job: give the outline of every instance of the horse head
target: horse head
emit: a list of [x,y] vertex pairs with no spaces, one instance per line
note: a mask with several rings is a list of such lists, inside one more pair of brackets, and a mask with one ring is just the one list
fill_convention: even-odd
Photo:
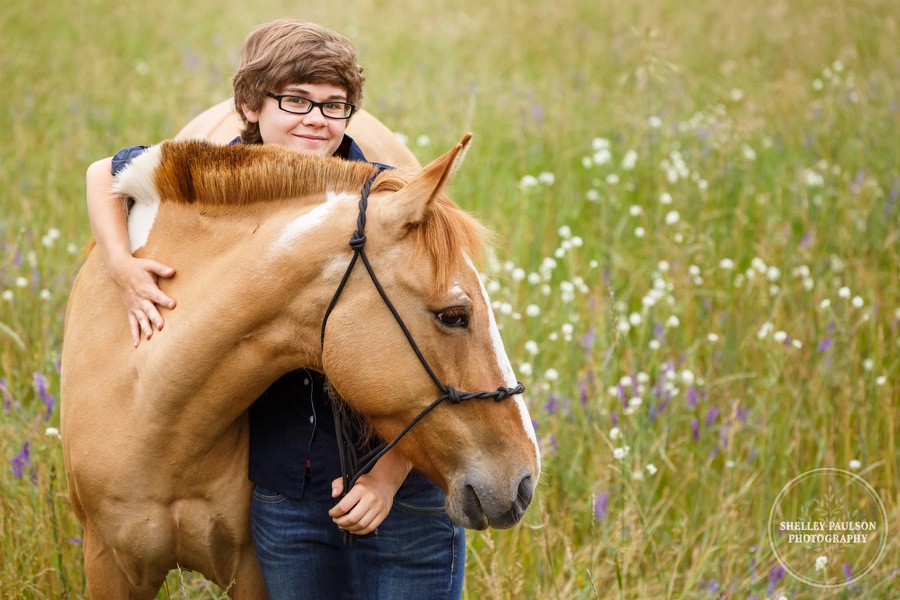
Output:
[[[472,261],[481,252],[486,230],[445,196],[446,189],[465,152],[472,136],[468,136],[399,189],[379,192],[377,182],[369,198],[366,216],[366,251],[378,280],[425,360],[424,364],[361,266],[352,272],[323,332],[323,368],[332,385],[351,406],[366,417],[385,440],[392,439],[444,391],[438,385],[465,392],[514,388],[517,383],[502,343],[487,293]],[[418,469],[447,491],[447,512],[456,522],[473,529],[510,527],[520,520],[531,499],[539,476],[540,458],[531,420],[521,394],[508,397],[442,403],[424,417],[397,445]]]

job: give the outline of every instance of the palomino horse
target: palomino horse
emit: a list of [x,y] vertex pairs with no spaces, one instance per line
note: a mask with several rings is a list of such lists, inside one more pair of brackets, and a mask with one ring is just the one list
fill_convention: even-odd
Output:
[[[407,170],[421,170],[421,165],[409,149],[396,138],[389,128],[365,110],[359,110],[354,112],[346,131],[358,144],[368,159]],[[202,139],[225,145],[239,135],[242,123],[234,107],[234,101],[229,99],[212,106],[193,119],[176,135],[176,139]]]
[[[379,174],[368,164],[306,156],[274,146],[218,146],[200,141],[170,141],[150,148],[118,176],[118,191],[135,201],[129,215],[129,235],[135,254],[176,266],[178,275],[160,283],[180,303],[165,315],[167,326],[150,340],[133,349],[117,291],[96,251],[89,255],[76,278],[68,306],[62,360],[62,439],[71,502],[84,527],[85,566],[90,596],[97,598],[154,598],[168,571],[177,565],[198,571],[239,598],[266,597],[249,532],[248,430],[245,410],[272,382],[286,372],[305,366],[325,373],[334,388],[388,440],[440,395],[362,267],[352,270],[323,331],[323,318],[354,252],[347,244],[356,224],[362,188],[369,184],[365,250],[386,294],[441,381],[462,391],[502,389],[517,384],[495,324],[489,300],[469,257],[478,255],[484,229],[442,193],[467,146],[469,137],[411,178],[390,170]],[[521,518],[539,477],[540,460],[530,418],[520,395],[501,401],[475,399],[456,404],[444,402],[423,418],[395,448],[447,493],[447,513],[466,528],[510,527]]]

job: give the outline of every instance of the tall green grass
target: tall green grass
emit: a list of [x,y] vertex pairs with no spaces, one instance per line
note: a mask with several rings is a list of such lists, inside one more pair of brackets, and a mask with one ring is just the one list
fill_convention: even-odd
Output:
[[[900,588],[898,437],[900,284],[899,275],[900,10],[893,1],[661,2],[354,2],[331,6],[271,2],[264,8],[233,2],[14,2],[0,10],[0,88],[4,92],[0,152],[0,494],[0,598],[84,597],[79,526],[68,504],[59,440],[44,430],[58,425],[58,365],[67,293],[89,228],[83,202],[85,166],[125,145],[154,142],[172,135],[194,114],[226,96],[242,37],[259,22],[289,15],[316,21],[354,38],[368,78],[365,106],[401,134],[424,163],[471,130],[476,142],[456,180],[453,197],[501,234],[488,282],[511,358],[525,384],[544,451],[544,473],[538,495],[523,524],[509,531],[469,534],[467,598],[895,598]],[[778,492],[796,476],[819,467],[852,468],[872,485],[887,508],[891,533],[886,554],[873,571],[851,586],[824,591],[781,573],[767,542],[767,519]],[[221,592],[189,573],[174,571],[160,597],[217,597]]]

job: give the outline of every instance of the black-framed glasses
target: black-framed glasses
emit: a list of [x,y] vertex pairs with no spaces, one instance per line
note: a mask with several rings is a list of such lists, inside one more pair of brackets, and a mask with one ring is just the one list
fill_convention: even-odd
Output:
[[267,92],[267,96],[277,100],[279,108],[286,112],[294,114],[307,114],[311,112],[313,108],[318,107],[324,117],[331,119],[348,119],[353,113],[356,107],[355,105],[350,103],[337,101],[317,102],[301,96],[286,94],[278,95],[271,92]]

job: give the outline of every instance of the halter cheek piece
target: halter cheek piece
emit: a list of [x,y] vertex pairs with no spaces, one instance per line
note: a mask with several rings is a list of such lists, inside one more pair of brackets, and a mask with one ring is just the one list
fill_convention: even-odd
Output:
[[[371,280],[385,304],[390,310],[420,362],[442,395],[424,409],[390,442],[381,446],[363,458],[364,463],[361,468],[357,468],[357,459],[349,440],[349,430],[336,403],[332,402],[335,418],[335,425],[344,486],[343,494],[345,496],[362,475],[368,473],[379,459],[393,447],[423,418],[446,399],[454,405],[470,399],[492,399],[499,402],[511,396],[523,393],[526,387],[519,381],[515,387],[500,387],[493,391],[463,392],[442,383],[430,366],[415,342],[408,329],[377,279],[364,250],[366,239],[365,233],[366,213],[369,192],[375,176],[367,181],[362,189],[358,207],[357,229],[353,232],[349,244],[354,253],[341,281],[327,309],[323,320],[320,339],[323,350],[327,321],[339,298],[359,257],[362,261]],[[341,530],[345,544],[352,544],[357,535]],[[370,537],[374,532],[361,537]]]

